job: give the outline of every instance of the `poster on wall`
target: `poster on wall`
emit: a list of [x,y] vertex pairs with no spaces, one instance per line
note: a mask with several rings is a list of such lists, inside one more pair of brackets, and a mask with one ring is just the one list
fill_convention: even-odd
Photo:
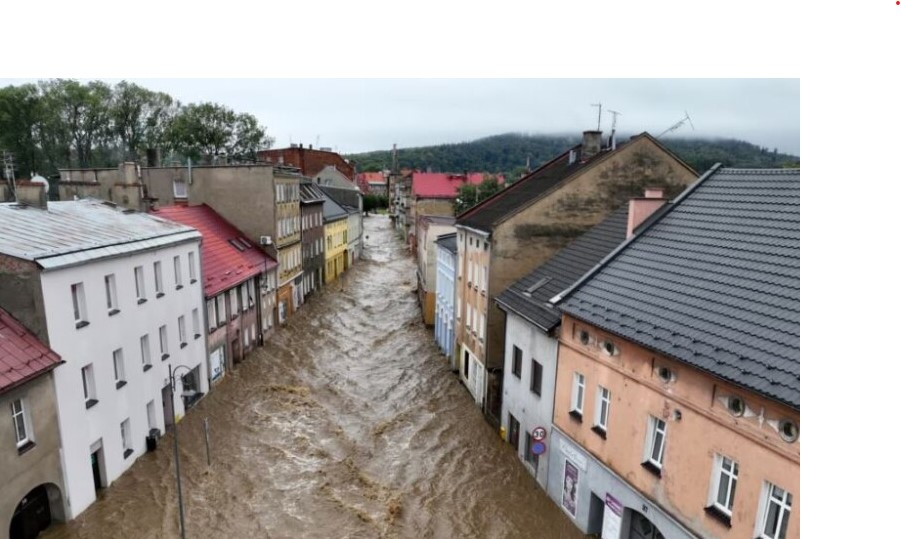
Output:
[[562,501],[562,507],[574,517],[576,516],[577,491],[579,478],[579,469],[568,460],[565,460],[564,481]]
[[225,360],[224,347],[220,346],[211,353],[209,358],[210,378],[211,381],[219,380],[224,371],[224,366]]
[[622,521],[623,507],[622,503],[617,499],[608,493],[606,496],[605,505],[606,507],[603,520],[601,539],[619,539]]

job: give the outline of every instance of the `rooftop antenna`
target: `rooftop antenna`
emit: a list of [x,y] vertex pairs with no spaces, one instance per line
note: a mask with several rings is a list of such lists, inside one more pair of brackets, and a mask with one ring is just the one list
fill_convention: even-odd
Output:
[[598,124],[597,131],[601,131],[601,124],[602,104],[600,103],[596,104],[590,104],[591,107],[597,107],[598,109]]
[[317,133],[315,147],[317,150],[319,147],[319,143],[320,137]]
[[665,135],[676,130],[681,127],[684,123],[688,122],[694,132],[695,129],[689,115],[687,111],[685,111],[685,117],[681,119],[676,123],[663,132],[659,134],[656,138],[660,138]]
[[608,145],[611,149],[616,150],[615,130],[616,126],[617,118],[621,113],[608,108],[608,113],[612,114],[613,116],[612,124],[611,129],[611,133]]

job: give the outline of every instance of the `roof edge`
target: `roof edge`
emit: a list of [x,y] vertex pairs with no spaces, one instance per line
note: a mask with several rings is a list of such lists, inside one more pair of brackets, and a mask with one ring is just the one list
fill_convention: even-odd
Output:
[[500,295],[494,299],[497,306],[508,315],[511,313],[522,318],[531,324],[537,327],[549,335],[555,328],[561,324],[562,315],[555,324],[549,327],[546,327],[522,313],[510,305],[502,301]]

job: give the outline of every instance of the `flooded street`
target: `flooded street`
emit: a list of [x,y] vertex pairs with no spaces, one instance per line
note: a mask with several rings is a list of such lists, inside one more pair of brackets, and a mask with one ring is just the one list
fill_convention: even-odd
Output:
[[[274,337],[224,378],[179,424],[187,537],[249,538],[434,537],[581,537],[575,527],[538,487],[511,450],[488,425],[435,346],[431,332],[422,325],[415,294],[415,265],[385,216],[364,219],[366,241],[363,259],[337,282],[317,294]],[[42,538],[178,537],[178,511],[171,431],[155,452],[148,453],[101,495],[100,499],[73,522],[52,527]],[[212,466],[207,466],[203,436],[203,418],[210,420]]]

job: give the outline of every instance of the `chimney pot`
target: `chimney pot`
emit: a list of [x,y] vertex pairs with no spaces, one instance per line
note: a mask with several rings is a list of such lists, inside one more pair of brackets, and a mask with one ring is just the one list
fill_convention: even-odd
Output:
[[660,187],[645,187],[645,198],[664,198],[664,188]]
[[41,182],[24,181],[16,183],[16,202],[40,209],[47,210],[47,191],[45,185]]
[[639,226],[649,217],[666,203],[666,199],[663,196],[663,188],[655,187],[650,187],[645,189],[645,197],[641,198],[634,198],[629,201],[629,205],[627,223],[627,239],[632,237]]

